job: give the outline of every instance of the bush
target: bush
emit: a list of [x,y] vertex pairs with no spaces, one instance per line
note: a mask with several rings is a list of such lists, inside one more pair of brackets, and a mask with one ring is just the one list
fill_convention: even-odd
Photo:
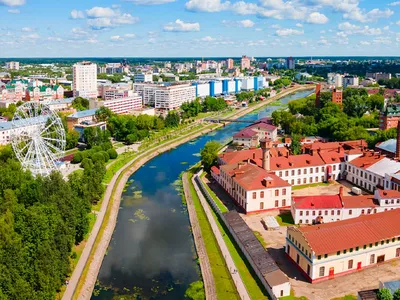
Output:
[[102,150],[104,151],[108,151],[108,150],[113,148],[112,144],[109,140],[108,142],[104,142],[101,146]]
[[105,160],[105,162],[108,162],[110,159],[110,157],[106,151],[101,151],[100,153],[102,154]]
[[75,153],[71,162],[74,164],[77,164],[82,162],[83,158],[81,153],[80,152],[76,152],[78,153]]
[[205,296],[204,285],[202,281],[197,281],[192,283],[191,283],[188,288],[185,292],[185,297],[194,300],[202,300],[207,298]]
[[81,167],[85,169],[88,167],[93,167],[93,163],[91,159],[89,158],[85,158],[82,160]]
[[377,299],[380,300],[392,300],[393,298],[390,290],[386,288],[383,288],[379,290],[377,294]]
[[93,163],[100,162],[101,162],[105,163],[105,158],[101,152],[99,152],[95,153],[92,157],[92,159]]
[[118,156],[118,154],[116,150],[114,149],[111,149],[107,150],[107,152],[109,156],[110,159],[116,159]]

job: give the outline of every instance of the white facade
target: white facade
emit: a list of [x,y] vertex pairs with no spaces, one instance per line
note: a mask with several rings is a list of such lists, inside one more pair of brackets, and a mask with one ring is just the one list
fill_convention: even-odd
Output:
[[74,97],[93,98],[97,98],[97,92],[98,94],[97,85],[97,65],[93,63],[89,62],[81,62],[73,65],[73,89]]
[[344,86],[343,85],[343,75],[335,73],[328,73],[328,84],[330,85],[334,85],[336,88]]
[[200,97],[205,97],[210,95],[210,87],[209,83],[202,83],[197,85],[197,96]]
[[165,86],[160,87],[155,90],[155,109],[161,109],[172,110],[178,108],[185,102],[190,102],[196,100],[196,87],[191,85],[175,85],[173,86],[169,86],[165,87]]
[[242,79],[241,84],[241,89],[246,91],[253,90],[254,90],[254,78],[252,77],[248,78],[246,78]]
[[103,101],[91,100],[90,105],[91,103],[91,108],[99,108],[102,106],[109,108],[111,111],[117,114],[127,114],[134,110],[139,110],[143,108],[143,101],[142,96],[138,95],[139,94],[135,94],[128,97],[105,101]]
[[348,75],[343,77],[343,87],[346,88],[348,86],[358,86],[359,84],[359,78],[356,76],[350,76]]
[[139,73],[134,75],[134,81],[138,83],[149,82],[153,82],[153,74],[151,73]]
[[5,67],[7,68],[5,69],[14,70],[18,70],[20,69],[20,65],[19,62],[15,61],[9,61],[11,62],[6,62]]
[[0,145],[6,145],[10,143],[13,135],[17,134],[23,130],[27,132],[31,132],[35,131],[44,126],[44,125],[47,121],[48,118],[44,116],[40,116],[42,117],[37,117],[31,120],[29,125],[26,125],[26,122],[23,120],[14,122],[16,123],[10,122],[0,122]]

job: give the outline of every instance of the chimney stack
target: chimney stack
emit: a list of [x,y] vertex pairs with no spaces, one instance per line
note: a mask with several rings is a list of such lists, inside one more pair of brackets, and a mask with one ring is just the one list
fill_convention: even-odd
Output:
[[396,158],[400,158],[400,122],[398,122],[397,131],[397,135],[396,150],[395,156]]
[[269,151],[271,147],[269,139],[261,139],[260,142],[260,146],[262,150],[262,168],[268,171],[270,170],[270,151]]
[[339,191],[339,196],[343,196],[343,192],[344,190],[343,186],[340,186]]

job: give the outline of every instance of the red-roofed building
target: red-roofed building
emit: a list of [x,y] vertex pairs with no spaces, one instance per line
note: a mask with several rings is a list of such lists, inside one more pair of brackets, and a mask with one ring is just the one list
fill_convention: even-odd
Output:
[[400,258],[400,228],[399,224],[400,216],[400,209],[393,209],[385,212],[367,215],[342,221],[303,227],[289,227],[287,231],[286,244],[286,254],[305,275],[312,283],[333,278],[337,276],[343,275],[388,261]]
[[270,139],[274,142],[277,138],[277,127],[269,123],[271,121],[267,118],[264,118],[257,121],[253,124],[245,128],[237,133],[233,136],[233,143],[237,144],[237,145],[246,147],[247,148],[254,148],[258,146],[261,139],[266,138]]
[[[284,180],[275,175],[273,172],[269,172],[254,164],[246,162],[240,162],[234,164],[222,165],[219,169],[220,172],[218,181],[223,188],[227,191],[238,205],[247,213],[252,213],[291,206],[291,186]],[[217,174],[218,170],[213,170],[213,174]]]

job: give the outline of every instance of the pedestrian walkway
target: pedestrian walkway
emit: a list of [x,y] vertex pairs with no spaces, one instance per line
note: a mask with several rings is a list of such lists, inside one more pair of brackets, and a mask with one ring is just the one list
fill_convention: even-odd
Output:
[[206,249],[202,235],[201,230],[195,209],[190,191],[187,173],[185,172],[182,177],[182,179],[185,197],[187,203],[187,207],[193,235],[195,243],[196,249],[199,259],[206,297],[207,300],[216,300],[217,298],[215,283]]
[[228,249],[226,245],[222,235],[214,218],[210,207],[207,201],[204,197],[193,177],[192,182],[205,212],[208,220],[212,229],[221,251],[223,255],[227,266],[231,274],[231,276],[234,282],[239,295],[242,300],[249,300],[251,299],[241,278],[236,266]]

